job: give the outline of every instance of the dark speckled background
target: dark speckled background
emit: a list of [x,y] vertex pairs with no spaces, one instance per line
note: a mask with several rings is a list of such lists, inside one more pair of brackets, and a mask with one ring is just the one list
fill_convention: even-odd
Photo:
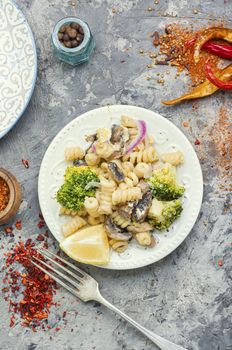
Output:
[[[175,107],[166,107],[160,103],[161,99],[174,97],[185,90],[186,77],[174,80],[174,70],[170,68],[171,73],[165,84],[165,88],[156,83],[156,73],[168,70],[160,66],[148,70],[146,65],[151,62],[147,54],[139,55],[141,47],[146,52],[153,49],[149,37],[154,30],[162,30],[167,23],[177,22],[198,27],[213,20],[224,19],[231,28],[232,1],[162,0],[156,6],[152,0],[87,0],[77,1],[77,7],[73,7],[69,1],[53,0],[19,0],[18,4],[28,18],[34,32],[38,52],[39,68],[36,89],[28,109],[17,125],[0,143],[0,164],[14,173],[23,185],[23,200],[18,217],[22,219],[23,227],[21,234],[23,238],[36,237],[39,232],[37,227],[39,208],[37,196],[37,180],[40,164],[47,147],[57,132],[71,120],[87,110],[108,104],[133,104],[157,111],[178,126],[193,144],[197,137],[202,143],[194,146],[201,162],[204,176],[204,200],[198,220],[190,235],[176,251],[165,259],[151,266],[133,271],[105,271],[95,268],[88,269],[101,283],[104,296],[148,328],[190,350],[232,350],[231,241],[231,197],[225,188],[231,180],[221,167],[221,156],[212,138],[219,121],[220,110],[223,105],[228,118],[232,118],[231,92],[220,92],[211,97],[191,103],[185,103]],[[9,329],[8,304],[0,297],[0,350],[122,350],[152,350],[155,346],[110,312],[97,304],[83,304],[63,290],[58,290],[57,300],[61,300],[62,307],[52,309],[49,320],[52,330],[34,333],[18,324]],[[54,25],[61,17],[76,14],[88,22],[96,39],[97,47],[89,63],[74,69],[59,62],[54,58],[50,43],[50,36]],[[19,234],[16,230],[14,239],[1,234],[0,244],[4,243],[5,247],[0,254],[16,241]],[[30,169],[25,169],[21,162],[22,157],[30,160]],[[66,322],[62,318],[63,310],[67,310]],[[189,127],[183,127],[183,121],[189,121]],[[54,247],[54,240],[50,237],[50,246]],[[222,139],[225,130],[219,129]],[[57,326],[61,327],[60,332],[54,332]],[[218,265],[219,260],[223,261],[223,267]],[[150,13],[148,7],[155,8]],[[198,9],[198,13],[194,14],[194,9]],[[158,17],[158,10],[163,15]]]

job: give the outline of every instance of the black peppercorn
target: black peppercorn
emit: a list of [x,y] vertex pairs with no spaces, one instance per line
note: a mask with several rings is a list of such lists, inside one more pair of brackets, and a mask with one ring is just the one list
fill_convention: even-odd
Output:
[[72,46],[72,45],[71,41],[65,41],[64,43],[67,48],[71,48]]
[[69,48],[74,48],[80,45],[83,40],[84,36],[84,32],[82,27],[77,23],[76,23],[73,22],[68,25],[64,25],[59,29],[58,36],[59,41],[66,47]]
[[71,41],[71,45],[73,49],[74,48],[78,46],[80,44],[76,41],[78,40],[76,40],[75,39]]
[[78,23],[71,23],[70,27],[71,25],[71,28],[78,30],[80,27]]
[[58,34],[58,39],[61,41],[63,41],[64,34],[60,32]]
[[77,33],[76,29],[74,29],[70,27],[68,27],[66,31],[66,32],[69,36],[72,40],[73,39],[76,38],[77,34]]

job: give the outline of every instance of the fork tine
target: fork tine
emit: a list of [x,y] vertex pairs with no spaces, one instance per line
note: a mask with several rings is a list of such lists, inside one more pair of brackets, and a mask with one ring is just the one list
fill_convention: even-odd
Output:
[[54,264],[58,266],[58,267],[66,272],[77,280],[81,283],[82,283],[83,279],[83,278],[76,274],[71,271],[53,259],[47,255],[43,253],[39,248],[38,251],[42,256],[43,256]]
[[34,256],[33,255],[33,259],[34,259],[46,266],[46,267],[50,269],[63,278],[70,283],[79,290],[79,283],[76,283],[75,281],[64,274],[50,265]]
[[48,254],[49,254],[53,256],[61,261],[72,268],[73,269],[77,271],[85,277],[92,277],[85,272],[68,261],[67,261],[59,256],[48,250],[43,248],[39,248],[41,249],[38,249],[39,252],[43,251],[47,258]]
[[50,277],[66,289],[71,293],[77,297],[79,297],[79,293],[73,288],[67,285],[61,280],[57,277],[53,275],[53,274],[49,272],[41,266],[36,263],[35,262],[31,260],[32,265],[33,264],[47,275]]

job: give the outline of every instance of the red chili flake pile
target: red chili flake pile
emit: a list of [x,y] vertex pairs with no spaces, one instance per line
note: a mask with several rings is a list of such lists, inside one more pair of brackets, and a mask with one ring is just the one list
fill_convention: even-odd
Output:
[[6,208],[9,201],[10,192],[9,187],[7,183],[4,179],[0,177],[0,211],[2,211]]
[[[180,72],[185,71],[186,75],[188,75],[190,79],[190,85],[193,87],[205,81],[206,77],[205,66],[206,62],[210,57],[210,63],[213,68],[217,68],[220,58],[202,50],[199,62],[195,65],[193,58],[194,47],[192,46],[187,49],[186,44],[187,41],[201,34],[201,33],[205,28],[195,31],[190,27],[185,27],[176,23],[166,25],[165,33],[160,33],[156,31],[152,34],[152,39],[154,47],[159,47],[158,52],[151,52],[149,56],[153,59],[152,64],[147,68],[152,68],[153,65],[160,65],[175,66],[177,70],[176,77],[180,76]],[[163,79],[158,79],[157,82],[164,85],[165,80]],[[159,75],[164,79],[164,74]],[[169,75],[169,72],[165,73]]]
[[25,168],[29,168],[29,161],[25,159],[22,159],[22,164],[23,164]]
[[[5,277],[3,279],[3,283],[8,285],[2,291],[5,295],[5,300],[9,302],[9,310],[12,314],[10,322],[11,328],[15,323],[18,314],[22,320],[22,326],[28,326],[35,332],[37,327],[41,325],[42,320],[47,319],[50,309],[52,305],[57,305],[53,300],[57,287],[55,281],[31,263],[31,257],[37,257],[43,260],[43,257],[33,248],[35,245],[30,238],[25,242],[20,242],[15,246],[11,252],[5,253],[6,258],[6,262],[2,269],[5,273]],[[16,270],[16,264],[22,265]],[[45,329],[44,324],[41,329]],[[23,291],[21,288],[23,285]]]

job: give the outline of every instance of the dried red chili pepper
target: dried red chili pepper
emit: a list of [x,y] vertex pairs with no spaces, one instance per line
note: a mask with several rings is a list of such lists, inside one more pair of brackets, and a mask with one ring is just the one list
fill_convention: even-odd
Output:
[[22,162],[25,168],[29,168],[29,161],[24,159],[22,159]]
[[232,43],[232,29],[228,28],[219,28],[216,27],[212,28],[208,28],[201,32],[199,36],[196,37],[196,41],[194,45],[194,60],[196,64],[199,60],[200,51],[202,47],[205,43],[211,39],[222,39],[228,42]]
[[[207,42],[203,44],[202,49],[207,51],[219,57],[230,60],[232,59],[232,45],[227,45],[215,43],[216,42],[207,41]],[[186,42],[185,47],[188,48],[194,45],[196,41],[196,38],[192,38]]]
[[232,90],[232,81],[225,82],[216,77],[213,72],[210,66],[209,59],[206,63],[206,76],[209,81],[216,86],[221,89],[226,90]]

